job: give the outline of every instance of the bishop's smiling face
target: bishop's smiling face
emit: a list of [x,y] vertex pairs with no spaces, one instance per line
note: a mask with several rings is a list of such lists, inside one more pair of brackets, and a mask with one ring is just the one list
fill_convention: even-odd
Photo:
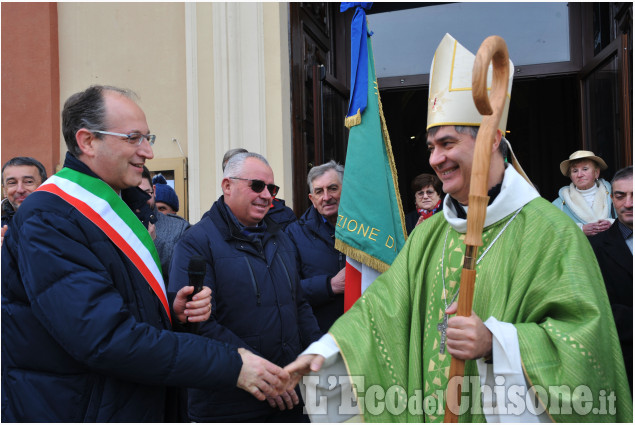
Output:
[[427,144],[430,155],[429,162],[437,175],[443,184],[443,191],[451,196],[462,204],[467,205],[469,196],[470,183],[475,143],[475,139],[468,133],[463,134],[457,132],[453,126],[443,126],[438,128],[434,135],[428,135]]

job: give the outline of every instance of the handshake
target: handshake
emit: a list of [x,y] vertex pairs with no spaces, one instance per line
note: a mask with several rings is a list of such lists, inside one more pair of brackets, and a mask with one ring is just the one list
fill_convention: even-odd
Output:
[[277,406],[280,410],[291,409],[300,402],[295,389],[301,378],[311,371],[315,372],[319,371],[324,361],[324,356],[310,354],[299,356],[295,361],[282,368],[261,357],[254,354],[243,348],[239,348],[238,352],[241,356],[243,363],[236,386],[248,392],[261,401],[267,400],[271,407]]
[[[295,388],[302,377],[312,371],[317,372],[321,367],[324,361],[324,357],[312,354],[299,356],[295,361],[282,368],[259,356],[243,348],[239,348],[238,352],[241,356],[243,364],[238,379],[237,386],[248,392],[261,401],[267,400],[271,407],[277,407],[281,410],[291,409],[300,402],[296,392]],[[173,306],[177,319],[183,323],[197,323],[204,322],[209,319],[211,312],[211,288],[204,286],[201,291],[189,298],[194,291],[194,286],[185,286],[177,294]]]

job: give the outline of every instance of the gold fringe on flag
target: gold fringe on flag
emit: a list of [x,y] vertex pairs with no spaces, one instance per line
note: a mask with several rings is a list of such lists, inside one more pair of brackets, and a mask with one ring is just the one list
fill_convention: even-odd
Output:
[[354,115],[345,117],[345,126],[350,129],[352,127],[361,124],[361,112],[359,108],[358,107],[357,113]]
[[352,258],[357,261],[366,265],[382,273],[386,271],[391,266],[386,263],[378,259],[359,249],[353,247],[338,239],[335,239],[335,249],[341,252],[347,256]]

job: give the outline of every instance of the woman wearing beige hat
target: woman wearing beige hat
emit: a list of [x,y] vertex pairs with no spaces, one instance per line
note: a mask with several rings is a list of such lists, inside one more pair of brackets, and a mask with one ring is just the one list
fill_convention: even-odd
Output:
[[606,162],[592,152],[580,150],[575,152],[566,160],[560,163],[560,169],[563,175],[569,177],[572,182],[569,186],[562,187],[559,191],[559,197],[553,203],[573,219],[588,237],[609,229],[615,218],[610,197],[611,189],[610,183],[599,177],[600,171],[607,168]]

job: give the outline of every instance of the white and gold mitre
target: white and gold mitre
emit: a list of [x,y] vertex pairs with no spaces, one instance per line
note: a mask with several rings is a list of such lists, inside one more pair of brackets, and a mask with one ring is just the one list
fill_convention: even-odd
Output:
[[[437,48],[430,70],[430,83],[428,107],[427,129],[436,126],[451,125],[480,126],[482,117],[476,108],[472,96],[472,69],[476,56],[460,44],[450,35],[446,34]],[[510,69],[507,98],[504,109],[498,128],[505,134],[510,101],[514,66],[510,59],[509,63]],[[491,90],[492,72],[492,65],[490,64],[487,81],[488,89]]]

